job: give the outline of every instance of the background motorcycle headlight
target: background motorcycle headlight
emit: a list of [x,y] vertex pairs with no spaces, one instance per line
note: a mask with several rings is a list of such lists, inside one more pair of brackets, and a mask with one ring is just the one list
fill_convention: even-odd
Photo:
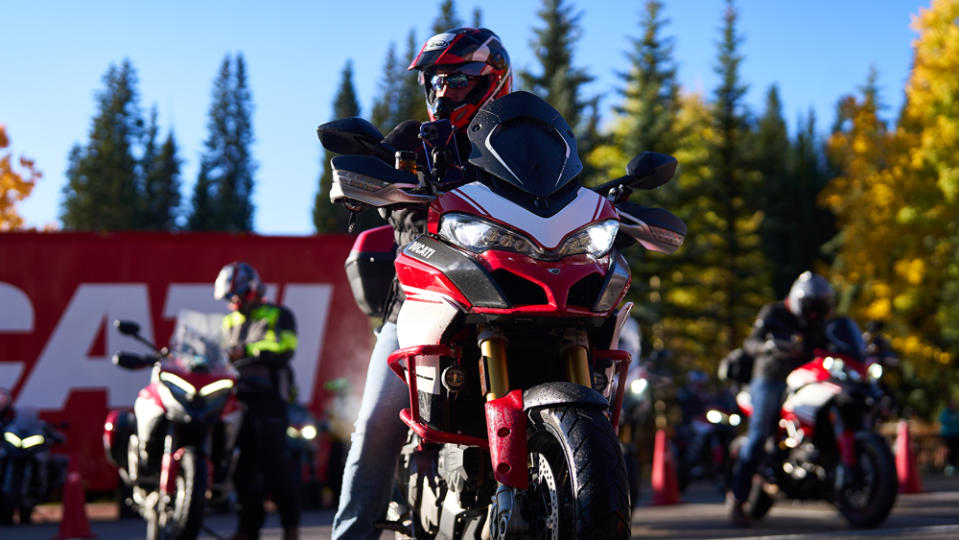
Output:
[[513,251],[535,257],[539,254],[539,249],[528,239],[517,233],[488,221],[462,214],[448,214],[442,218],[439,230],[439,236],[459,246],[474,252],[482,252],[491,249]]
[[597,258],[605,255],[611,249],[619,228],[619,222],[615,220],[606,220],[586,227],[571,236],[560,247],[556,255],[563,257],[576,254],[587,253]]

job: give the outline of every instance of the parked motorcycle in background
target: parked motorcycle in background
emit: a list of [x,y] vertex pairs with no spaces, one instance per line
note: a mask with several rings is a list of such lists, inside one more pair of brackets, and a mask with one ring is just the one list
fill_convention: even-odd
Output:
[[286,443],[290,458],[290,466],[294,468],[293,474],[299,494],[301,505],[310,508],[318,506],[320,502],[320,492],[321,486],[316,464],[318,441],[317,437],[319,433],[316,419],[310,410],[301,404],[297,403],[289,403],[287,408],[288,420],[288,425],[286,433]]
[[65,482],[68,463],[68,457],[51,453],[52,448],[65,442],[64,435],[38,417],[36,410],[25,408],[14,409],[9,391],[0,388],[0,424],[4,437],[0,444],[0,524],[13,524],[14,513],[18,514],[20,524],[30,524],[34,507],[40,503],[51,501]]
[[410,406],[400,416],[410,429],[397,477],[411,512],[408,520],[395,523],[402,533],[417,538],[629,538],[631,512],[625,467],[616,433],[630,355],[614,348],[631,305],[620,306],[630,281],[630,266],[618,250],[637,243],[651,250],[672,253],[682,244],[687,227],[669,212],[626,202],[632,191],[656,188],[671,179],[677,165],[673,157],[645,152],[628,163],[625,176],[589,190],[575,180],[581,168],[572,131],[557,111],[533,94],[515,91],[482,107],[467,130],[473,149],[468,161],[476,168],[439,167],[456,162],[428,151],[431,161],[421,175],[391,167],[370,153],[392,159],[393,153],[382,149],[382,135],[369,123],[354,118],[320,126],[319,135],[326,149],[341,155],[333,158],[332,198],[360,207],[427,206],[429,230],[396,255],[395,267],[405,298],[397,324],[401,348],[389,357],[390,368],[409,386]]
[[[862,333],[852,319],[843,317],[829,321],[825,330],[830,343],[829,350],[816,350],[812,360],[791,372],[787,378],[787,397],[783,405],[776,434],[767,443],[765,456],[757,471],[764,481],[760,484],[754,483],[748,500],[747,510],[753,519],[762,519],[772,506],[776,491],[789,499],[825,499],[834,504],[846,520],[855,527],[870,527],[878,525],[887,517],[896,499],[898,488],[896,464],[886,440],[874,431],[875,408],[881,399],[880,387],[874,383],[881,374],[881,366],[866,357]],[[747,391],[737,394],[739,405],[748,415],[752,412]],[[742,437],[733,443],[734,454],[744,441]]]
[[234,446],[242,414],[233,392],[238,374],[221,350],[222,315],[211,315],[193,312],[180,312],[169,349],[161,349],[140,336],[138,323],[130,321],[115,321],[118,331],[151,347],[155,353],[147,355],[120,353],[114,355],[113,362],[122,368],[135,370],[152,366],[149,384],[139,392],[132,411],[110,411],[104,426],[104,445],[109,460],[118,466],[121,479],[132,493],[126,502],[147,520],[147,539],[194,539],[201,529],[208,490],[216,502],[227,496],[237,455]]

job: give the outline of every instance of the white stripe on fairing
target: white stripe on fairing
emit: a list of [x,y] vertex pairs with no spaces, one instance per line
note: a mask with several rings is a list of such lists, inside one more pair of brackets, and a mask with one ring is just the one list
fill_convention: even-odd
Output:
[[603,199],[600,195],[584,187],[580,188],[575,199],[554,216],[547,218],[540,217],[507,199],[494,193],[486,186],[477,181],[460,187],[453,191],[469,197],[495,218],[525,233],[546,249],[554,249],[570,233],[594,221],[598,215],[597,207],[601,209]]
[[[479,206],[464,193],[460,192],[461,193],[457,193],[461,200],[476,210],[476,211],[485,216],[491,215],[483,208]],[[454,190],[455,192],[460,190]]]
[[496,151],[490,143],[490,139],[493,134],[496,130],[495,129],[490,131],[484,143],[487,148],[492,154],[506,169],[517,181],[520,181],[518,176],[513,172],[503,159]]
[[461,308],[461,304],[449,296],[438,292],[426,290],[414,287],[404,285],[401,287],[409,300],[420,300],[426,302],[437,302],[449,304],[454,307]]

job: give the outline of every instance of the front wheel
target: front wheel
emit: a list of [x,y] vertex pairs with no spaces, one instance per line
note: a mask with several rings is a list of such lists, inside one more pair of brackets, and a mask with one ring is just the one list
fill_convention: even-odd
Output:
[[175,491],[171,494],[172,500],[160,503],[154,518],[148,520],[147,535],[148,540],[164,540],[168,539],[193,540],[197,537],[202,524],[207,480],[207,462],[195,448],[187,447],[180,458],[175,479]]
[[620,445],[609,421],[602,411],[573,405],[563,405],[535,409],[529,412],[528,441],[528,459],[530,482],[525,514],[531,529],[531,538],[542,539],[629,539],[631,513],[628,481]]
[[855,444],[856,464],[849,473],[850,478],[846,479],[836,494],[836,503],[840,512],[852,526],[865,528],[878,526],[890,513],[898,492],[898,476],[894,458],[888,445],[882,437],[872,432],[858,432],[855,436]]

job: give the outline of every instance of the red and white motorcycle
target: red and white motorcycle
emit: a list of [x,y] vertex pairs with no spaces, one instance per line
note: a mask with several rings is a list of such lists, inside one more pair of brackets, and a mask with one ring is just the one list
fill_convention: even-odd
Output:
[[[622,405],[625,378],[630,355],[612,348],[632,305],[620,306],[630,283],[630,266],[618,250],[636,243],[655,251],[673,253],[684,241],[686,225],[667,211],[628,203],[632,191],[656,188],[671,179],[677,163],[670,155],[642,153],[626,166],[627,175],[590,190],[575,179],[582,168],[572,131],[558,112],[533,94],[517,91],[483,106],[467,129],[472,148],[468,167],[451,166],[445,175],[436,148],[427,151],[427,171],[416,173],[395,169],[380,159],[392,156],[375,127],[357,118],[331,122],[317,129],[322,143],[340,156],[333,158],[334,180],[330,198],[353,206],[390,207],[413,205],[428,207],[428,231],[396,255],[395,268],[406,298],[397,321],[401,349],[390,356],[390,367],[409,385],[410,405],[400,416],[411,430],[397,476],[412,513],[402,533],[415,538],[629,538],[630,506],[626,472],[615,430]],[[388,244],[386,228],[363,236],[371,245]],[[355,261],[377,259],[363,257],[364,245],[359,245]]]
[[126,495],[123,502],[141,515],[147,522],[146,538],[151,539],[194,539],[202,527],[208,492],[213,502],[223,502],[231,489],[230,483],[236,460],[235,443],[243,412],[233,392],[238,374],[220,349],[222,316],[183,311],[179,316],[170,349],[157,347],[139,335],[139,325],[131,321],[116,321],[115,325],[120,332],[142,342],[154,350],[154,354],[117,353],[112,361],[122,368],[136,370],[151,366],[150,383],[138,393],[132,410],[115,410],[110,412],[105,422],[103,440],[107,457],[117,466]]
[[[787,394],[778,423],[778,430],[767,446],[767,451],[758,471],[764,482],[753,484],[747,507],[752,519],[760,519],[770,510],[777,492],[790,499],[825,499],[833,503],[848,522],[855,527],[871,527],[880,524],[889,514],[897,496],[898,484],[896,465],[888,444],[875,430],[874,421],[882,404],[883,389],[878,383],[883,366],[874,359],[867,359],[861,331],[852,319],[842,317],[827,322],[826,334],[830,343],[829,350],[815,350],[813,359],[794,370],[787,377]],[[738,405],[748,415],[752,414],[748,391],[737,394]],[[744,437],[733,442],[734,449],[744,443]]]

